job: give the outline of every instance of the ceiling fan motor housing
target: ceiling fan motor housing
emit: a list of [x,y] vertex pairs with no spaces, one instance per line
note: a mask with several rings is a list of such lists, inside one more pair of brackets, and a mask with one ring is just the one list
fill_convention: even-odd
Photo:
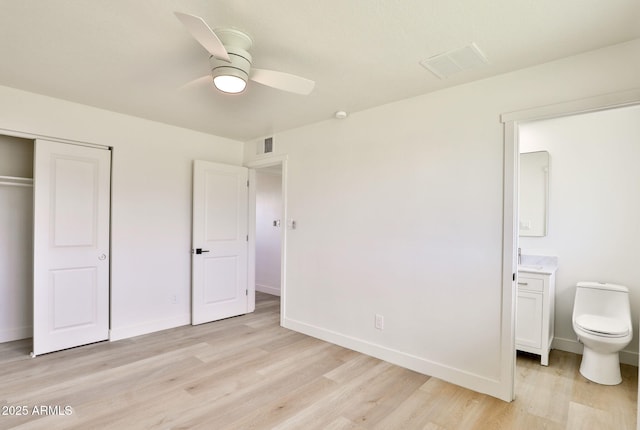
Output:
[[238,47],[226,46],[231,62],[218,59],[213,56],[209,58],[211,68],[211,72],[214,79],[218,76],[224,75],[229,76],[235,76],[242,79],[246,82],[249,78],[249,74],[252,62],[252,58],[248,51]]

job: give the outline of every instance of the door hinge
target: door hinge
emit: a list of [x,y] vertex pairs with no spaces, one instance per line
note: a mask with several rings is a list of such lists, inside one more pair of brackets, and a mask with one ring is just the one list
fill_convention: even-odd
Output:
[[513,281],[517,280],[516,279],[516,275],[517,274],[513,273]]
[[248,296],[248,290],[245,290],[245,295]]
[[246,236],[246,242],[247,240],[247,243],[249,238],[247,234]]
[[247,180],[246,185],[247,183],[247,187],[249,187],[249,180]]

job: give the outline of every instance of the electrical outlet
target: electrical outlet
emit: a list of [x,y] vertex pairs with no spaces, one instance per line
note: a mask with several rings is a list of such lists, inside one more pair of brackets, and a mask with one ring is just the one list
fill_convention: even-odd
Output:
[[375,328],[379,330],[383,330],[384,328],[384,318],[382,315],[378,314],[376,314],[375,317]]

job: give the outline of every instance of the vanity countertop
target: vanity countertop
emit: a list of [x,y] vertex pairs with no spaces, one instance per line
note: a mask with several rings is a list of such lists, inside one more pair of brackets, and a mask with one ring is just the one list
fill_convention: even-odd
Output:
[[524,253],[521,257],[521,261],[518,265],[518,271],[523,272],[543,274],[551,274],[555,273],[558,267],[558,258],[553,256],[524,255]]

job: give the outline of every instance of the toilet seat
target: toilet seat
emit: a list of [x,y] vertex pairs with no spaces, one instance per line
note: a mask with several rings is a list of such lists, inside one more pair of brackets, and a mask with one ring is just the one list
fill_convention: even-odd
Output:
[[575,321],[577,326],[586,331],[604,337],[623,337],[629,334],[629,327],[622,319],[616,318],[606,317],[595,315],[585,314],[577,317]]

